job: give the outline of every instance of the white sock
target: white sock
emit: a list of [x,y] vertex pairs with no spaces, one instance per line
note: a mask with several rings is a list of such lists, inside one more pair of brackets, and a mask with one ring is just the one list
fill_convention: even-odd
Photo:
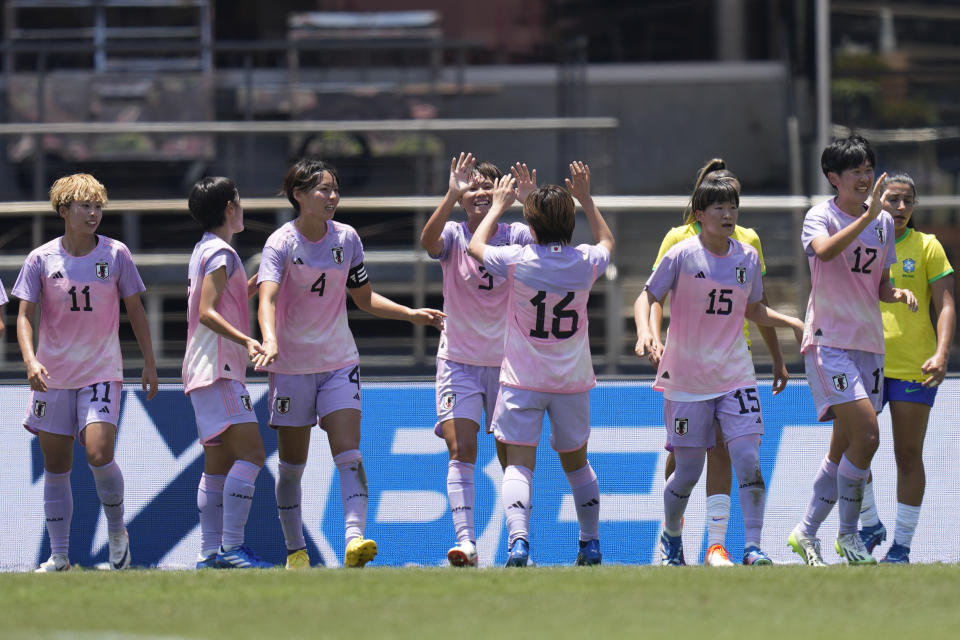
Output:
[[706,510],[708,541],[708,547],[718,544],[724,546],[729,520],[731,497],[727,494],[714,494],[706,497]]
[[862,526],[867,527],[876,526],[880,522],[878,513],[875,502],[875,498],[873,490],[873,481],[868,481],[864,487],[860,513],[859,517]]
[[921,507],[898,503],[897,508],[896,527],[894,535],[894,542],[909,548],[919,520]]
[[362,456],[359,450],[347,450],[335,456],[333,460],[339,472],[341,487],[341,498],[344,515],[345,533],[345,538],[347,542],[364,534],[368,504],[368,491],[367,478],[363,467]]

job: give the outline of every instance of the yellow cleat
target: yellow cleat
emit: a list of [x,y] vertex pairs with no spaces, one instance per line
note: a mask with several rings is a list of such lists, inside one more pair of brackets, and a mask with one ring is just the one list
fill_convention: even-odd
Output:
[[361,568],[374,559],[377,554],[377,545],[375,541],[358,537],[349,541],[346,547],[345,553],[344,566],[350,568]]
[[286,569],[288,570],[309,569],[311,566],[309,556],[306,549],[299,549],[288,553],[286,563]]

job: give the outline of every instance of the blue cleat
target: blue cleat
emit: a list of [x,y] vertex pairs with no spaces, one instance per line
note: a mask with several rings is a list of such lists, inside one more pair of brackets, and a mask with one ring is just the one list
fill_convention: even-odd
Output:
[[526,567],[529,560],[529,545],[527,540],[522,538],[518,538],[510,545],[507,559],[505,567]]
[[882,523],[879,522],[875,525],[861,528],[859,535],[866,549],[870,554],[882,542],[886,539],[887,535],[886,529]]
[[196,565],[196,569],[217,569],[221,568],[217,561],[217,553],[212,553],[211,555],[207,556],[198,555]]
[[579,542],[579,551],[576,560],[576,566],[589,566],[600,565],[602,562],[602,554],[600,549],[599,540],[596,539],[592,540]]
[[664,566],[685,566],[685,562],[683,552],[682,536],[670,536],[663,530],[659,540],[659,548],[661,559],[660,564]]
[[752,566],[768,566],[773,565],[773,563],[769,556],[758,547],[755,546],[745,547],[742,563],[743,565]]
[[909,564],[910,562],[909,558],[910,548],[904,545],[898,544],[895,540],[888,550],[886,556],[881,561],[882,563],[903,564]]
[[265,568],[270,568],[274,565],[261,560],[248,548],[244,544],[227,551],[221,546],[216,556],[216,563],[221,568],[228,569],[237,568],[242,569]]

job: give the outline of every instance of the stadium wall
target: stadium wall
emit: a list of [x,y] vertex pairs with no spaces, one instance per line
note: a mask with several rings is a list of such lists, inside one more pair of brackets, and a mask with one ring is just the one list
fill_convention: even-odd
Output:
[[[431,383],[365,383],[362,448],[370,484],[367,536],[379,542],[377,565],[441,565],[454,540],[445,491],[448,456],[443,441],[432,433],[435,413]],[[134,564],[174,569],[192,567],[200,543],[195,490],[204,464],[191,408],[179,385],[164,385],[156,398],[147,403],[139,385],[125,385],[117,452],[126,482],[126,518],[131,536]],[[648,564],[654,560],[661,519],[664,459],[661,394],[650,390],[650,382],[603,382],[592,391],[590,459],[601,481],[601,540],[605,562]],[[798,561],[786,547],[787,534],[803,515],[815,473],[829,443],[830,426],[817,423],[806,381],[793,379],[783,393],[772,398],[769,380],[760,383],[765,430],[760,456],[768,492],[763,545],[776,563]],[[42,508],[42,461],[38,443],[20,424],[30,394],[27,385],[0,385],[0,404],[4,409],[0,445],[8,456],[0,471],[0,571],[29,571],[50,554]],[[958,561],[955,537],[942,535],[960,529],[960,494],[954,474],[960,448],[955,416],[960,415],[960,380],[948,379],[941,387],[926,440],[927,494],[911,557],[914,562]],[[571,564],[576,556],[577,527],[572,497],[545,430],[534,477],[534,507],[531,525],[532,557],[537,564]],[[316,430],[304,482],[304,521],[311,558],[333,566],[341,564],[344,544],[338,479],[324,437]],[[501,565],[506,555],[506,531],[499,499],[500,473],[491,436],[482,438],[477,466],[477,524],[481,565]],[[71,561],[87,567],[106,560],[106,528],[82,449],[76,447],[73,480],[75,506],[71,534]],[[280,564],[286,556],[272,488],[277,466],[276,437],[264,426],[267,465],[259,478],[247,534],[248,544],[266,559]],[[879,513],[892,535],[896,507],[894,463],[888,412],[881,413],[881,446],[873,466]],[[684,537],[687,562],[701,560],[706,546],[703,479],[694,492],[685,519]],[[743,526],[735,490],[727,546],[737,558],[743,546]],[[833,513],[821,530],[827,562],[838,562],[832,543],[836,533],[836,517]],[[258,415],[265,419],[267,385],[260,382],[248,384]]]

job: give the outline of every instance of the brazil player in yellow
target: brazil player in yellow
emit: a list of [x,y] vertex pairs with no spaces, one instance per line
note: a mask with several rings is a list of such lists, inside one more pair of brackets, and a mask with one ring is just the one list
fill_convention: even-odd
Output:
[[[716,446],[709,450],[707,455],[706,506],[708,542],[704,563],[709,566],[730,566],[734,565],[724,545],[730,510],[731,462],[722,437],[718,437]],[[784,389],[789,376],[785,366],[775,329],[771,327],[758,327],[773,359],[773,395],[777,394]],[[695,219],[692,207],[688,206],[684,213],[684,224],[669,230],[663,240],[653,267],[655,269],[669,249],[681,241],[700,234],[700,225]],[[699,170],[694,190],[706,179],[730,180],[739,195],[741,184],[722,159],[717,158],[711,160]],[[731,238],[756,248],[761,266],[761,272],[765,274],[762,249],[759,237],[753,229],[736,225]],[[662,307],[658,301],[650,305],[650,324],[658,341],[662,318]],[[671,450],[666,465],[665,472],[668,479],[675,466],[674,457]],[[647,312],[641,308],[639,297],[635,306],[635,314]],[[744,327],[748,348],[750,344],[749,332],[745,321]],[[644,349],[638,341],[636,353],[642,357]],[[767,304],[765,292],[762,303]]]
[[[949,352],[955,329],[954,282],[953,270],[940,243],[934,235],[915,231],[911,220],[916,200],[916,184],[908,174],[898,174],[886,178],[882,205],[895,219],[897,262],[890,267],[891,285],[909,289],[916,295],[919,310],[934,309],[935,327],[927,313],[911,313],[905,305],[881,303],[886,353],[884,367],[884,403],[889,402],[897,473],[897,515],[893,542],[882,562],[908,564],[911,541],[919,518],[925,486],[925,475],[922,452],[929,414],[939,385],[945,377]],[[886,529],[879,519],[870,482],[866,484],[860,518],[862,527],[859,534],[870,551],[886,538]]]

